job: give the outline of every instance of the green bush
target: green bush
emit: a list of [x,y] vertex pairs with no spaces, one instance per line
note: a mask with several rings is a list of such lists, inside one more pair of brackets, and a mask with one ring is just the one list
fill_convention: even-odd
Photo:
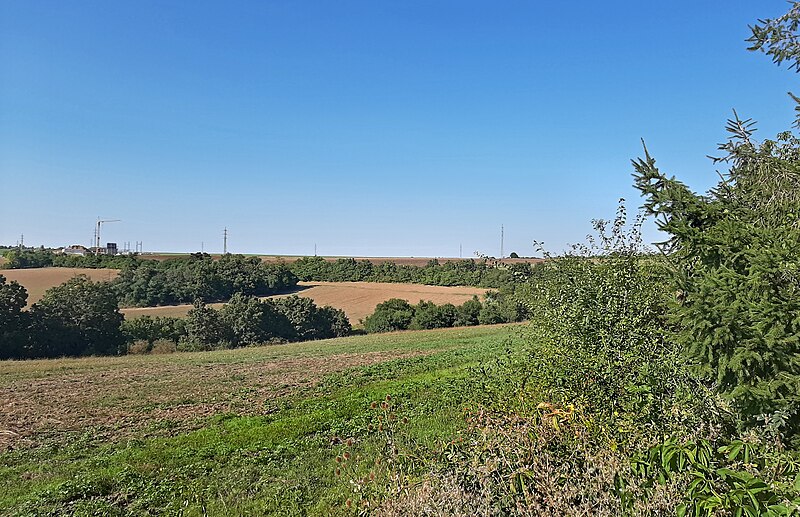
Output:
[[377,305],[375,311],[364,319],[363,323],[365,331],[369,333],[384,332],[389,332],[408,329],[414,317],[414,308],[410,303],[405,300],[393,298]]
[[47,290],[40,301],[34,304],[29,311],[32,324],[29,350],[26,357],[51,357],[89,355],[113,355],[125,351],[125,339],[121,329],[123,317],[119,310],[116,294],[107,282],[92,282],[88,277],[81,275],[73,278],[61,285]]
[[186,332],[186,320],[181,318],[143,315],[139,318],[127,319],[122,322],[121,329],[127,341],[132,342],[142,340],[150,344],[160,339],[170,340],[176,343]]
[[550,258],[530,283],[528,298],[531,312],[530,349],[524,369],[529,388],[541,401],[575,405],[616,427],[628,420],[647,425],[662,421],[671,414],[674,393],[681,376],[678,352],[667,322],[667,303],[670,293],[665,278],[665,264],[659,257],[647,254],[641,240],[641,218],[626,230],[626,214],[622,203],[613,224],[603,220],[593,221],[597,235],[586,245],[576,246],[565,256]]
[[408,329],[423,329],[446,328],[454,326],[458,316],[457,308],[452,304],[437,305],[428,301],[421,301],[413,308],[414,315],[409,325]]

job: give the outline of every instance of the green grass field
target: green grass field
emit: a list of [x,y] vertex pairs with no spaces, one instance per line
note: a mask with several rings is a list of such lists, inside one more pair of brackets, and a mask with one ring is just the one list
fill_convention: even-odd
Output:
[[494,326],[362,336],[324,341],[215,352],[0,363],[0,395],[5,409],[0,426],[7,441],[0,468],[0,515],[335,515],[356,513],[345,505],[349,498],[358,506],[403,464],[404,474],[421,475],[425,458],[436,457],[465,425],[463,409],[470,402],[476,367],[492,362],[510,343],[519,342],[520,326]]

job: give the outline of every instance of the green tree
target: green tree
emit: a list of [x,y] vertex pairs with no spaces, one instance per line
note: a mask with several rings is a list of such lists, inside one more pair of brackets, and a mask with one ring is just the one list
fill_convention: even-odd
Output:
[[474,297],[457,308],[457,317],[453,324],[456,326],[471,326],[478,325],[480,312],[483,306],[477,296],[472,296]]
[[227,334],[225,327],[218,311],[208,306],[203,302],[198,300],[194,302],[194,307],[187,313],[186,330],[186,337],[179,343],[181,350],[210,350],[216,348],[224,347]]
[[366,317],[363,323],[365,331],[369,333],[382,332],[388,332],[408,329],[414,316],[414,307],[405,300],[394,298],[381,303],[377,305],[375,311],[370,315]]
[[413,329],[424,329],[445,328],[453,326],[458,316],[457,308],[452,304],[437,305],[429,301],[420,301],[414,308],[414,315],[408,328]]
[[32,306],[30,312],[35,331],[32,337],[31,357],[46,357],[118,354],[124,343],[124,336],[121,331],[123,316],[119,310],[116,294],[110,285],[104,282],[92,282],[87,276],[81,275],[73,278],[61,285],[47,290],[40,301]]
[[330,307],[322,308],[317,307],[311,299],[294,295],[287,297],[279,298],[272,301],[277,311],[285,316],[294,330],[294,335],[293,339],[302,341],[335,337],[349,333],[349,322],[342,311]]
[[26,305],[28,295],[24,287],[15,281],[7,282],[4,276],[0,274],[0,359],[19,358],[25,358],[27,353],[25,348],[27,341],[27,315],[23,310]]
[[261,301],[256,297],[235,294],[220,312],[221,318],[233,346],[250,346],[264,343],[278,339],[291,340],[296,336],[295,331],[288,319],[271,302]]
[[800,218],[800,141],[789,133],[781,133],[776,140],[754,141],[752,123],[737,118],[729,122],[730,141],[720,146],[724,156],[718,160],[730,166],[717,186],[706,195],[697,195],[681,182],[660,172],[653,158],[645,151],[645,158],[634,161],[636,186],[642,192],[648,212],[657,217],[659,228],[671,237],[662,245],[673,263],[673,278],[680,301],[674,305],[674,320],[680,329],[679,339],[685,351],[700,369],[711,377],[720,391],[732,401],[744,425],[754,425],[759,418],[777,417],[786,422],[790,433],[800,433]]

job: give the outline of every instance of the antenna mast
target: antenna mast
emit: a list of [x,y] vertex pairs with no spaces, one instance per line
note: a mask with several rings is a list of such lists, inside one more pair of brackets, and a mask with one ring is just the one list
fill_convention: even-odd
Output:
[[500,255],[501,260],[504,256],[504,227],[505,226],[501,225],[501,238]]
[[227,254],[227,240],[228,234],[227,227],[225,227],[224,230],[224,236],[223,234],[224,239],[223,244],[224,244],[223,248],[224,248],[223,254]]

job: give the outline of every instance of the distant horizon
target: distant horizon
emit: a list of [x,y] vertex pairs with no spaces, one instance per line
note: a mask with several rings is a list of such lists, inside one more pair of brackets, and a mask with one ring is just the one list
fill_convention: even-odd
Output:
[[[474,260],[484,258],[497,259],[523,260],[528,259],[541,260],[542,256],[526,255],[512,251],[501,257],[493,255],[480,256],[476,255],[462,257],[442,255],[431,256],[427,255],[324,255],[319,253],[310,255],[293,253],[276,253],[241,251],[228,251],[228,255],[240,255],[256,257],[295,258],[309,257],[332,258],[379,259],[436,259],[459,260]],[[205,253],[212,256],[226,254],[221,251],[204,251],[200,250],[190,251],[180,251],[146,250],[139,252],[128,250],[121,250],[117,255],[129,254],[152,255],[190,255],[194,253]],[[83,246],[89,250],[94,246],[77,243],[55,246],[40,244],[31,245],[26,243],[24,248],[35,250],[41,247],[51,250],[73,246]],[[19,248],[19,244],[0,244],[0,248],[7,249]],[[510,253],[517,253],[518,257],[510,257]]]

